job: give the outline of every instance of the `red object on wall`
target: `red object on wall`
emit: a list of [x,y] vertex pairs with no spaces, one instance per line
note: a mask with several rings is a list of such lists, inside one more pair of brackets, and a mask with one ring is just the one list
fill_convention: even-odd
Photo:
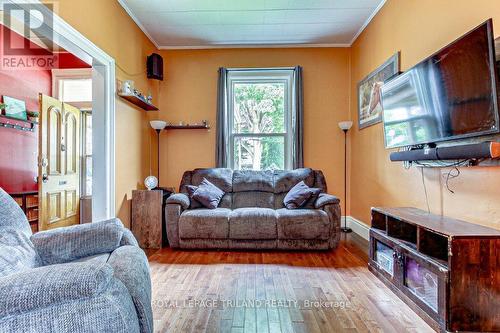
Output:
[[[38,190],[38,185],[34,180],[38,174],[37,160],[38,154],[38,125],[35,125],[35,131],[30,132],[0,127],[0,186],[9,193],[18,193]],[[13,97],[25,101],[27,111],[39,111],[39,93],[51,96],[52,78],[50,70],[0,70],[0,95]],[[70,53],[58,53],[59,58],[59,68],[89,68],[92,67]],[[17,124],[24,127],[30,127],[29,123],[0,117],[0,122],[5,123]],[[12,31],[11,36],[12,42],[18,44],[23,42],[24,37]],[[3,46],[3,32],[0,41]]]

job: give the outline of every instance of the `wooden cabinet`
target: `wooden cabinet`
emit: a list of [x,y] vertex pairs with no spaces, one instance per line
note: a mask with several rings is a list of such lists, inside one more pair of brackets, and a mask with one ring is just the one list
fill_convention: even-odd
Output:
[[157,249],[162,247],[162,237],[163,231],[162,218],[163,212],[162,208],[163,198],[163,192],[154,190],[134,190],[132,193],[132,211],[131,230],[138,241],[141,248],[152,248]]
[[25,192],[21,193],[9,193],[19,205],[22,209],[26,215],[31,228],[34,233],[39,231],[38,222],[38,192]]
[[431,214],[414,208],[372,208],[372,226],[370,230],[370,250],[369,269],[387,285],[417,313],[434,328],[441,331],[472,331],[477,332],[500,331],[499,311],[500,306],[500,258],[497,253],[500,248],[500,231],[462,221]]

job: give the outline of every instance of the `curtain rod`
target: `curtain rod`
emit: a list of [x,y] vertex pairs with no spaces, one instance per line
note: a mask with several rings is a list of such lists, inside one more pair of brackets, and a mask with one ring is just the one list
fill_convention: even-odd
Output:
[[268,67],[270,68],[262,67],[256,67],[254,68],[226,68],[226,70],[233,71],[247,71],[264,70],[293,70],[297,67]]

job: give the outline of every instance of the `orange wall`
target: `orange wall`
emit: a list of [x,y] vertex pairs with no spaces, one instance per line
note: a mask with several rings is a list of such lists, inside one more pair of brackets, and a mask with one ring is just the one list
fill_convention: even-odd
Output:
[[183,171],[199,167],[213,167],[215,163],[215,131],[217,84],[217,71],[219,67],[273,67],[302,65],[303,71],[305,102],[304,109],[304,150],[306,166],[324,170],[330,192],[343,197],[343,134],[336,123],[349,117],[349,60],[350,52],[348,48],[298,48],[276,49],[267,49],[235,49],[162,51],[165,67],[165,80],[160,86],[160,118],[175,123],[182,121],[189,123],[200,122],[204,119],[208,120],[213,127],[210,131],[202,130],[170,131],[161,135],[161,164],[160,181],[163,186],[178,186]]
[[[156,102],[158,82],[146,79],[146,56],[157,50],[123,9],[116,0],[66,0],[55,2],[54,11],[73,27],[115,59],[117,65],[116,76],[118,80],[134,80],[136,87],[145,93],[152,92]],[[149,149],[147,149],[149,128],[146,112],[131,105],[117,97],[116,102],[116,202],[117,216],[121,218],[125,225],[130,226],[130,210],[131,190],[141,187],[145,177],[149,172]]]
[[[352,47],[351,115],[354,122],[358,120],[357,111],[356,83],[397,51],[401,50],[401,70],[405,70],[465,33],[489,18],[493,17],[496,36],[500,35],[500,6],[498,1],[484,0],[471,1],[467,0],[389,0],[357,40]],[[413,206],[427,210],[420,169],[416,168],[405,170],[401,163],[389,163],[389,151],[384,149],[382,126],[378,124],[360,131],[356,127],[351,134],[352,141],[351,186],[350,196],[352,216],[369,224],[370,207],[382,205],[393,206]],[[500,167],[476,167],[472,168],[461,168],[461,177],[450,180],[449,184],[455,194],[446,191],[444,177],[449,169],[424,169],[424,177],[427,188],[431,212],[441,214],[493,227],[500,228]]]

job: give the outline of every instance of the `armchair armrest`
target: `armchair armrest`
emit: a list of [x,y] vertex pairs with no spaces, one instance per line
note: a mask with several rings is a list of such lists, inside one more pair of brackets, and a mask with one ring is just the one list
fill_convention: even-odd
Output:
[[119,219],[113,219],[104,221],[78,225],[39,232],[31,236],[31,240],[34,246],[36,251],[45,265],[63,263],[89,256],[111,252],[120,246],[125,229]]
[[190,198],[185,194],[181,193],[177,193],[168,197],[166,201],[167,204],[176,204],[181,206],[183,210],[188,209],[190,205]]
[[340,199],[335,196],[329,194],[323,193],[321,193],[315,203],[315,207],[316,209],[320,209],[325,206],[331,204],[338,204],[340,203]]
[[16,273],[0,278],[0,300],[0,318],[11,315],[16,315],[52,305],[87,297],[91,297],[105,291],[113,278],[113,269],[106,263],[99,264],[86,262],[87,263],[73,263],[58,265],[53,265],[40,267]]

